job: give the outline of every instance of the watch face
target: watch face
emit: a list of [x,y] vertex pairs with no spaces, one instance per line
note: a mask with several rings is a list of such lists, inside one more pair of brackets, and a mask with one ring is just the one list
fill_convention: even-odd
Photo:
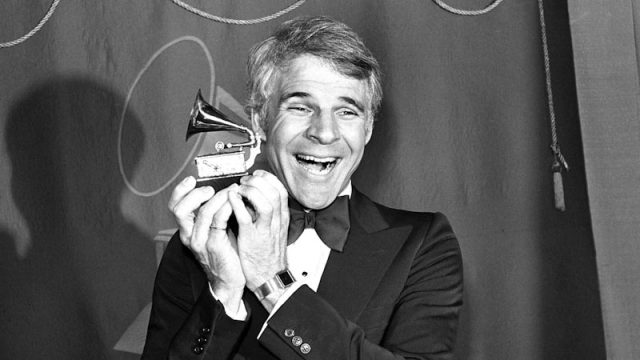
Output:
[[286,287],[292,284],[295,280],[292,275],[288,270],[286,270],[278,274],[278,276],[284,286]]

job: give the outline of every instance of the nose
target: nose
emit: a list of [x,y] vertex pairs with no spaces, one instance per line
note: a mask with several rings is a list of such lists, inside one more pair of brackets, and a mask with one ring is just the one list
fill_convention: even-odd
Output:
[[339,125],[333,114],[328,112],[325,112],[312,117],[309,126],[306,131],[306,136],[310,139],[321,144],[329,144],[337,141],[340,137]]

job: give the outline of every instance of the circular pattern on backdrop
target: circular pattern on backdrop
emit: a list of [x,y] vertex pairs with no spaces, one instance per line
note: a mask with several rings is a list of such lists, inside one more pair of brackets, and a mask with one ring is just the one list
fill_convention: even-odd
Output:
[[215,76],[215,71],[212,56],[203,41],[196,37],[192,36],[182,36],[166,44],[154,53],[136,77],[131,86],[128,92],[119,121],[119,126],[117,142],[117,151],[119,170],[123,180],[130,191],[139,196],[144,197],[150,197],[156,195],[165,189],[182,173],[193,157],[202,141],[203,137],[199,135],[196,142],[183,163],[173,176],[157,189],[150,191],[140,191],[134,186],[125,173],[122,156],[122,139],[125,115],[134,90],[141,78],[158,57],[165,51],[171,47],[181,42],[186,41],[194,42],[201,47],[208,61],[210,72],[210,91],[209,102],[212,102],[214,92]]
[[293,4],[284,9],[270,15],[255,19],[234,19],[226,18],[214,15],[198,9],[180,0],[170,0],[175,4],[192,13],[207,19],[227,24],[242,25],[251,25],[270,21],[291,11],[302,5],[307,0],[299,0]]
[[491,11],[497,7],[503,0],[494,0],[491,4],[486,7],[482,9],[476,10],[471,10],[459,9],[449,5],[442,0],[432,0],[443,9],[457,15],[472,16],[482,15],[487,13]]
[[0,42],[0,48],[6,48],[17,45],[25,41],[34,35],[40,30],[53,14],[60,1],[61,0],[53,0],[47,12],[44,16],[34,28],[27,33],[21,37],[12,41],[4,42]]

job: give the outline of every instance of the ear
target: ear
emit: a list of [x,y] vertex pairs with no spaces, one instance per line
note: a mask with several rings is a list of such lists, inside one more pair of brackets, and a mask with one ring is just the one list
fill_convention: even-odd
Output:
[[374,121],[373,117],[369,117],[371,118],[367,120],[367,124],[365,124],[365,146],[370,141],[372,134],[374,125]]
[[260,137],[262,140],[266,140],[266,132],[263,128],[262,124],[263,122],[260,116],[257,112],[252,109],[251,112],[251,120],[252,130],[255,132],[256,136]]

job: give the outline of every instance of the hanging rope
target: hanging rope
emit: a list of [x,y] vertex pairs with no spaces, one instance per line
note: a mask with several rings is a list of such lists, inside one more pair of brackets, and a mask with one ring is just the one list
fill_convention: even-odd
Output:
[[14,46],[19,44],[25,41],[34,35],[40,30],[53,14],[60,1],[61,0],[54,0],[50,6],[48,11],[36,26],[30,31],[28,33],[17,39],[12,41],[0,43],[0,48],[6,48]]
[[300,0],[296,2],[288,7],[273,14],[263,17],[255,19],[249,19],[245,20],[239,19],[232,19],[216,16],[203,11],[193,7],[191,5],[187,4],[180,0],[170,0],[175,4],[190,12],[210,20],[228,24],[241,25],[249,25],[261,23],[270,21],[283,15],[297,8],[307,1],[305,0]]
[[556,127],[556,120],[553,101],[550,66],[550,60],[546,32],[546,25],[544,15],[544,11],[543,0],[538,0],[539,16],[540,20],[541,34],[543,48],[545,75],[547,100],[550,122],[552,138],[551,150],[554,156],[552,166],[554,189],[554,201],[556,209],[563,211],[565,210],[564,192],[562,176],[562,170],[568,171],[569,167],[565,159],[560,150]]
[[458,15],[471,16],[483,15],[491,11],[497,7],[503,0],[496,0],[485,8],[477,10],[468,10],[458,9],[451,6],[447,4],[442,0],[433,0],[436,4],[445,10]]

